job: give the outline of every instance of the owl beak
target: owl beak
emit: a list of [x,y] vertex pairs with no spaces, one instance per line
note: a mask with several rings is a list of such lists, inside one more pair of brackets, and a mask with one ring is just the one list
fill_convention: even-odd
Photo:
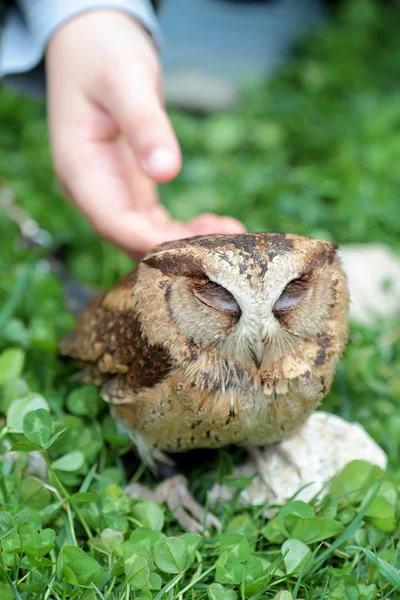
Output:
[[263,361],[264,354],[265,350],[265,346],[263,342],[259,341],[255,341],[257,342],[254,342],[251,348],[251,352],[254,359],[254,361],[258,369],[260,368]]

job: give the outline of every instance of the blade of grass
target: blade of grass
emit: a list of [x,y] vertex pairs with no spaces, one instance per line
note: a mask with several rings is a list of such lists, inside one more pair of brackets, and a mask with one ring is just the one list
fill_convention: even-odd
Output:
[[4,501],[5,503],[9,503],[9,497],[8,493],[4,479],[4,477],[2,473],[0,473],[0,489],[3,495]]
[[296,600],[303,577],[306,572],[307,566],[311,561],[312,563],[316,555],[321,548],[323,544],[319,544],[315,549],[312,554],[307,561],[303,566],[298,576],[298,578],[292,594],[294,600]]
[[33,266],[31,261],[27,261],[29,262],[25,263],[18,277],[12,293],[8,300],[4,306],[0,313],[0,330],[4,328],[8,321],[12,316],[16,308],[21,300],[24,293],[27,287],[29,278],[29,274]]
[[184,575],[184,573],[178,573],[175,577],[162,588],[155,597],[154,600],[162,600],[165,594],[177,583],[181,580]]
[[396,587],[400,585],[400,570],[396,568],[390,564],[386,561],[380,558],[373,552],[367,548],[359,547],[361,546],[351,545],[346,548],[357,550],[363,552],[367,556],[370,561],[378,570],[383,577],[394,586]]
[[80,492],[87,492],[89,489],[96,474],[97,470],[97,464],[95,463],[91,468],[87,474],[81,485],[79,489]]
[[0,570],[6,580],[16,599],[17,600],[23,600],[17,589],[15,587],[13,583],[3,566],[4,565],[0,563]]
[[102,593],[92,581],[91,585],[95,592],[99,597],[102,600],[106,600],[105,596]]
[[176,600],[186,592],[194,587],[195,584],[197,583],[216,568],[216,564],[214,564],[208,569],[195,579],[190,582],[186,587],[181,590],[174,596],[173,600]]
[[345,530],[318,558],[312,569],[306,574],[305,579],[307,579],[316,572],[330,555],[349,538],[356,533],[360,526],[362,520],[372,503],[376,497],[381,486],[380,482],[367,503]]

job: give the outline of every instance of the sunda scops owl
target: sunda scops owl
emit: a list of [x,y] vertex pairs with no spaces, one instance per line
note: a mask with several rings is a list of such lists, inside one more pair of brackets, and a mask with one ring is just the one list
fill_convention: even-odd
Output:
[[346,343],[348,299],[346,280],[334,244],[290,234],[261,233],[253,234],[201,236],[163,244],[156,248],[130,273],[83,312],[74,331],[61,342],[61,352],[78,360],[85,367],[86,379],[100,385],[102,397],[112,405],[113,415],[128,429],[142,457],[150,464],[162,459],[165,452],[180,452],[197,448],[218,448],[231,443],[252,446],[275,443],[291,435],[317,406],[330,388],[336,364]]

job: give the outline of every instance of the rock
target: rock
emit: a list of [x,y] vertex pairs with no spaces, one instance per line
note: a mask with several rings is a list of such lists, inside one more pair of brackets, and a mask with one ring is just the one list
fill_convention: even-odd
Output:
[[[239,502],[244,505],[262,505],[268,503],[283,504],[301,489],[296,498],[307,502],[322,490],[327,482],[353,460],[361,459],[386,469],[387,457],[381,448],[376,444],[359,424],[347,422],[338,416],[323,412],[315,412],[294,436],[278,445],[261,449],[261,465],[257,465],[253,459],[235,469],[232,477],[252,477],[262,467],[262,476],[256,475],[250,485],[243,489],[239,497]],[[210,503],[214,505],[222,501],[229,501],[235,492],[233,488],[217,484],[212,489],[210,495]],[[268,510],[266,516],[271,516]]]
[[182,109],[197,112],[213,112],[230,109],[236,105],[239,99],[239,92],[237,86],[232,82],[223,78],[193,69],[187,70],[182,69],[168,75],[165,80],[165,96],[167,104]]
[[400,257],[384,244],[356,244],[341,246],[340,253],[344,268],[348,278],[350,294],[350,318],[362,324],[372,325],[378,320],[384,318],[392,318],[400,312]]

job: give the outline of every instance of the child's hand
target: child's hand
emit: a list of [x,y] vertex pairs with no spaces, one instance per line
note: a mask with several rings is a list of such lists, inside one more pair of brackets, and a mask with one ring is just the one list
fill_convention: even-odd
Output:
[[64,191],[74,204],[88,219],[100,234],[135,258],[140,258],[153,246],[163,241],[206,233],[232,233],[244,231],[243,226],[233,218],[202,214],[187,224],[174,221],[158,201],[155,182],[165,182],[174,178],[180,170],[181,159],[179,146],[163,106],[158,58],[151,39],[144,29],[134,19],[120,12],[109,10],[96,10],[81,15],[68,22],[58,30],[48,44],[46,59],[50,132],[55,170]]

